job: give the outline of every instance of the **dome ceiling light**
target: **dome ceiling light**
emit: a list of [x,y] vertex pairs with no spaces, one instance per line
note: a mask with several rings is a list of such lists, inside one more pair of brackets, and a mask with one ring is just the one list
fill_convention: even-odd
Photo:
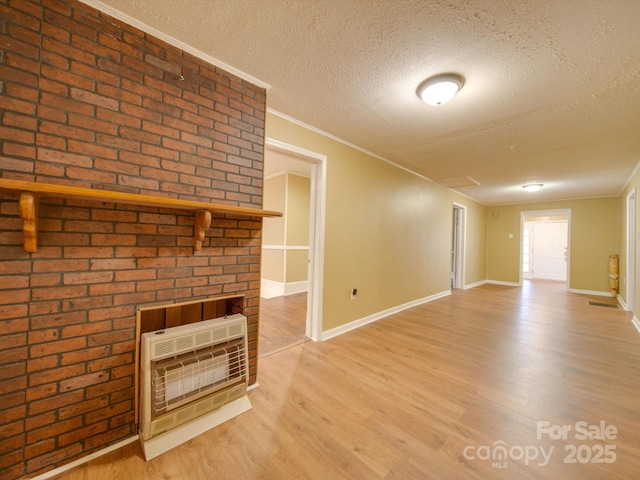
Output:
[[426,104],[434,106],[440,106],[452,99],[455,95],[462,87],[464,83],[464,78],[456,74],[441,74],[429,78],[420,84],[417,90],[418,95]]
[[529,184],[525,185],[522,187],[525,191],[530,192],[535,192],[539,190],[543,187],[543,184],[538,183],[536,184]]

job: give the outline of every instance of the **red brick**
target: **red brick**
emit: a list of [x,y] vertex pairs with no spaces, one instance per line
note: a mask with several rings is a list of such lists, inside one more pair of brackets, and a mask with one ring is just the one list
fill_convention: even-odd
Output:
[[111,320],[120,318],[125,317],[135,317],[135,311],[134,307],[129,306],[125,307],[118,307],[99,309],[95,309],[89,312],[89,321],[99,321],[107,319]]
[[44,386],[33,389],[29,389],[27,392],[27,399],[30,403],[28,405],[28,415],[31,416],[50,411],[82,401],[84,397],[84,393],[80,390],[58,394],[54,390],[52,397],[34,401],[30,401],[34,398],[38,398],[38,396],[31,396],[32,391],[37,391],[38,389],[42,389],[49,386]]
[[102,434],[97,435],[87,438],[84,442],[86,449],[94,449],[101,446],[115,443],[118,440],[131,436],[136,431],[132,431],[132,427],[133,423],[129,421],[129,425],[125,425]]
[[95,138],[95,134],[90,130],[85,129],[74,126],[68,126],[46,121],[41,121],[38,129],[39,133],[48,134],[64,137],[68,139],[71,138],[88,142],[93,142]]
[[91,169],[92,163],[90,156],[73,154],[65,152],[39,148],[37,157],[39,160],[48,161],[70,165],[86,167]]
[[25,459],[29,459],[43,454],[54,450],[56,446],[56,443],[54,439],[48,439],[46,440],[29,445],[24,448],[24,455]]
[[[80,313],[87,313],[85,311],[92,308],[101,308],[113,305],[112,304],[112,299],[108,296],[87,296],[87,297],[68,300],[64,300],[62,303],[62,310],[66,312],[79,310],[84,312]],[[90,286],[90,291],[94,285]],[[100,286],[104,284],[96,284]]]
[[141,124],[141,120],[135,116],[131,116],[127,114],[115,112],[107,109],[99,108],[99,106],[96,110],[96,116],[99,120],[107,122],[111,122],[117,125],[127,125],[133,127],[139,128]]
[[65,420],[60,420],[50,425],[27,432],[26,440],[28,444],[38,442],[49,438],[53,438],[65,433],[76,429],[82,426],[82,417],[77,417]]
[[32,387],[61,380],[59,388],[60,393],[70,389],[63,389],[62,385],[68,377],[79,375],[84,373],[85,371],[84,365],[71,365],[73,366],[62,367],[38,373],[32,373],[29,377],[29,386]]
[[[60,392],[66,392],[79,389],[83,389],[89,386],[104,382],[108,380],[109,376],[105,370],[96,372],[70,378],[60,381],[59,388]],[[90,344],[92,337],[90,337]]]
[[25,429],[28,431],[32,430],[54,423],[57,419],[56,412],[48,412],[38,415],[30,416],[25,419]]
[[59,364],[59,359],[58,355],[52,355],[52,356],[35,359],[30,359],[27,365],[28,372],[34,372],[47,369],[51,369],[56,368]]
[[29,460],[26,465],[26,469],[28,473],[33,474],[37,473],[38,471],[50,466],[74,457],[82,453],[82,445],[79,443],[75,443],[64,448],[60,448]]
[[9,423],[17,420],[21,420],[25,417],[26,411],[26,405],[17,405],[0,411],[0,425]]
[[116,391],[125,389],[129,388],[133,388],[133,381],[132,377],[128,377],[119,379],[97,385],[92,386],[86,389],[86,398],[89,399],[99,397]]
[[31,132],[26,131],[13,128],[4,127],[0,127],[0,138],[6,138],[11,139],[14,141],[25,143],[34,143],[35,135]]
[[25,389],[27,385],[27,381],[26,376],[22,376],[4,380],[0,381],[0,392],[3,392],[3,394],[7,394]]
[[[11,453],[0,456],[0,473],[2,480],[16,478],[20,477],[22,472],[14,474],[12,477],[6,475],[5,473],[9,468],[22,460],[24,456],[21,449],[16,449]],[[22,436],[18,437],[20,438],[16,437],[8,441],[9,445],[18,443],[22,440]]]
[[39,343],[49,342],[57,340],[60,332],[56,329],[46,329],[44,330],[33,330],[28,333],[28,344],[33,345]]
[[[10,438],[5,438],[0,444],[0,474],[4,474],[5,469],[7,466],[15,463],[17,459],[22,460],[21,453],[25,443],[24,435],[22,432]],[[13,451],[13,454],[9,453]]]
[[45,288],[35,288],[31,290],[31,300],[36,301],[59,299],[77,298],[86,296],[87,288],[85,285],[79,285],[77,286]]
[[132,328],[131,330],[123,330],[99,334],[91,335],[88,339],[88,345],[89,347],[112,344],[129,340],[135,340],[135,333]]
[[13,317],[22,317],[26,315],[27,311],[27,305],[14,305],[12,306],[7,306],[0,308],[0,335],[4,335],[21,333],[27,331],[29,327],[29,322],[27,318],[18,318],[10,319]]
[[61,365],[69,365],[79,363],[84,363],[90,360],[104,357],[110,354],[110,346],[99,346],[101,347],[89,348],[79,351],[63,353],[61,357]]
[[70,88],[70,97],[76,100],[105,108],[114,111],[118,111],[119,103],[116,99],[110,98],[96,94],[91,91],[82,90],[78,88]]
[[[12,156],[24,157],[32,159],[36,154],[36,148],[29,146],[21,145],[5,142],[2,150],[4,154]],[[28,161],[28,163],[13,159],[13,163],[16,168],[11,168],[11,170],[25,171],[29,172],[33,171],[33,163]],[[4,165],[4,159],[0,158],[3,162]]]
[[[60,419],[64,419],[71,418],[91,412],[104,408],[109,405],[109,399],[107,395],[105,396],[67,406],[60,409],[59,408],[58,415]],[[95,423],[103,418],[96,418],[91,421],[87,421],[87,423]]]
[[62,341],[52,342],[42,345],[33,346],[29,348],[30,356],[35,358],[39,357],[81,349],[86,347],[87,343],[84,337],[68,339]]
[[75,272],[71,273],[65,273],[63,277],[63,283],[67,285],[82,285],[98,283],[107,283],[113,281],[113,272]]

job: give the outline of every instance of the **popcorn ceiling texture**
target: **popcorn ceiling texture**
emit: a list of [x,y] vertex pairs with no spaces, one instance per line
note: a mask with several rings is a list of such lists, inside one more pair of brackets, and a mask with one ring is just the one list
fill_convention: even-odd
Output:
[[[137,308],[233,294],[245,294],[244,310],[249,320],[250,381],[255,383],[257,371],[257,338],[260,274],[261,218],[214,216],[201,251],[193,254],[193,214],[183,211],[96,202],[41,198],[38,252],[24,252],[17,196],[0,194],[0,479],[7,480],[37,475],[134,435],[134,387],[135,316]],[[6,178],[131,192],[261,208],[266,91],[75,0],[25,1],[0,3],[0,176]]]
[[[268,97],[269,107],[338,137],[436,181],[466,175],[478,181],[480,186],[460,187],[460,191],[485,204],[514,203],[531,200],[519,186],[541,180],[548,186],[536,194],[536,200],[617,195],[637,165],[640,137],[636,132],[640,107],[640,36],[637,32],[640,4],[637,0],[528,0],[513,2],[498,0],[442,0],[416,1],[360,0],[340,1],[224,0],[101,0],[108,5],[271,85]],[[429,76],[451,71],[465,75],[465,87],[443,108],[428,108],[416,97],[416,87]]]

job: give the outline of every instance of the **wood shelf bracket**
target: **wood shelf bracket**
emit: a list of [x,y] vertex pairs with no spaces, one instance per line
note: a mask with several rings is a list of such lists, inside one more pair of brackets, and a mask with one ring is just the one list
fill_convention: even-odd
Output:
[[193,245],[194,251],[200,251],[202,247],[202,243],[205,238],[206,230],[210,228],[212,216],[210,211],[204,210],[198,210],[195,215],[194,230],[194,243]]
[[212,203],[174,198],[170,198],[97,189],[15,180],[0,178],[0,193],[19,194],[19,214],[23,222],[24,248],[27,252],[37,252],[38,234],[38,206],[40,197],[50,197],[89,201],[109,202],[118,204],[135,205],[182,210],[195,211],[193,251],[200,251],[207,231],[210,227],[213,213],[220,214],[239,215],[245,217],[282,217],[282,212],[266,210],[257,208]]
[[39,197],[29,192],[24,192],[20,194],[19,206],[20,216],[23,221],[23,225],[24,247],[25,251],[33,253],[37,252],[38,220],[38,203]]

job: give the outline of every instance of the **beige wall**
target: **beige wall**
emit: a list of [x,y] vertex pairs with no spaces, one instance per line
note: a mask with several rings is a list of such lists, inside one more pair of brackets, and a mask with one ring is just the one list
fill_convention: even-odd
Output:
[[286,244],[290,246],[309,246],[309,223],[310,201],[310,178],[288,173],[287,176],[287,205],[286,216],[287,220],[286,235]]
[[[263,250],[261,278],[281,283],[289,283],[306,281],[308,276],[309,219],[310,205],[310,178],[290,173],[284,172],[279,175],[265,179],[263,194],[264,208],[283,212],[283,216],[275,218],[265,218],[263,226]],[[297,250],[296,247],[307,247],[307,250]],[[275,250],[269,247],[277,246],[281,249]]]
[[[286,175],[282,174],[264,180],[263,197],[263,209],[285,212],[286,204]],[[284,245],[285,241],[285,218],[283,213],[282,217],[265,218],[263,222],[263,245]]]
[[[622,193],[619,198],[620,218],[620,241],[618,250],[620,255],[619,267],[620,271],[619,280],[619,293],[623,300],[627,305],[627,309],[633,311],[637,318],[640,305],[640,251],[638,247],[638,234],[640,230],[640,173],[636,173]],[[633,242],[635,250],[635,283],[634,294],[635,300],[633,305],[628,305],[627,280],[627,246],[628,242],[627,235],[627,196],[635,189],[636,212],[635,216],[636,232],[636,238]]]
[[[323,327],[325,331],[406,303],[450,290],[452,206],[453,201],[468,207],[467,224],[467,241],[466,284],[486,279],[486,208],[431,182],[369,155],[269,113],[265,124],[267,137],[322,154],[327,156],[326,217],[324,246]],[[350,299],[351,288],[357,288],[359,293],[355,300]]]
[[[619,217],[620,205],[617,197],[598,198],[488,207],[487,213],[487,260],[489,280],[518,283],[520,279],[520,219],[522,211],[537,211],[559,209],[571,209],[570,226],[570,267],[569,276],[571,289],[604,292],[609,292],[607,264],[609,254],[619,253]],[[509,234],[513,234],[513,239],[509,238]]]

